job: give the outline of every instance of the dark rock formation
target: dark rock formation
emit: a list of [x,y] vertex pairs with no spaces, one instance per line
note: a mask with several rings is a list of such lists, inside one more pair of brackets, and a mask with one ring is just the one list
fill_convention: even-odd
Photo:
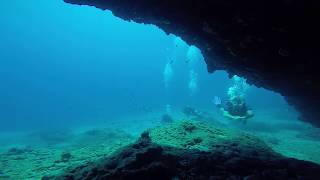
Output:
[[71,153],[69,152],[62,152],[60,158],[60,162],[66,162],[70,161],[70,160],[72,157]]
[[319,70],[320,50],[320,28],[319,24],[320,14],[320,1],[314,0],[305,1],[301,0],[227,0],[134,0],[64,0],[65,2],[83,5],[91,5],[101,9],[109,9],[117,16],[126,20],[132,20],[139,23],[146,23],[156,25],[165,31],[182,37],[187,43],[195,45],[201,49],[210,72],[221,69],[226,70],[232,75],[236,74],[247,78],[248,82],[280,93],[303,114],[301,118],[320,127],[320,113],[318,109],[320,102]]
[[111,157],[92,164],[86,164],[71,170],[62,175],[55,177],[43,177],[47,180],[53,179],[57,180],[110,179],[157,179],[161,180],[184,179],[320,179],[320,173],[319,175],[320,166],[309,162],[286,158],[272,152],[269,148],[257,146],[257,148],[252,147],[248,148],[239,144],[235,143],[231,140],[221,144],[215,144],[211,151],[201,151],[194,149],[182,149],[159,145],[152,143],[148,133],[144,133],[138,141],[132,145],[126,147],[121,151]]
[[30,147],[23,147],[21,148],[17,147],[13,147],[9,149],[6,154],[9,155],[21,155],[21,154],[33,152],[33,149]]

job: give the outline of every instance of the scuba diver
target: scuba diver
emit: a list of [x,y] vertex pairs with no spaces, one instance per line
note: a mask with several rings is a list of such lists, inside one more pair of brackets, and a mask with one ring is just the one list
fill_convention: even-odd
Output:
[[225,105],[222,105],[221,99],[219,97],[215,96],[213,102],[216,106],[221,111],[223,116],[229,118],[227,119],[237,120],[243,122],[245,125],[248,119],[253,117],[254,116],[253,111],[248,108],[243,98],[242,98],[238,96],[233,98],[226,101]]

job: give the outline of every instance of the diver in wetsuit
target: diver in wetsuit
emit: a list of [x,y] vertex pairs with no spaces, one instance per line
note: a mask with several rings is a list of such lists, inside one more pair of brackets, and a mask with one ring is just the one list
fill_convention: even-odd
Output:
[[239,97],[236,97],[227,101],[225,104],[225,106],[222,105],[221,100],[219,97],[215,97],[214,99],[214,103],[219,109],[222,112],[223,116],[227,117],[228,119],[237,120],[242,121],[240,122],[246,123],[248,119],[254,116],[253,111],[249,109],[248,108],[243,98]]

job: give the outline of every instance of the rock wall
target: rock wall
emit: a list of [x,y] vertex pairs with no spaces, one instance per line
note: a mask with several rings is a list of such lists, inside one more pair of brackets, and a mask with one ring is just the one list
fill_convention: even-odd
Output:
[[94,6],[101,9],[109,9],[117,16],[125,20],[131,20],[140,23],[154,24],[165,31],[182,37],[187,43],[195,45],[201,49],[210,72],[217,70],[227,70],[230,75],[236,74],[247,78],[249,83],[278,92],[285,96],[288,102],[296,107],[301,113],[301,119],[311,122],[315,125],[320,126],[320,112],[318,108],[320,104],[320,97],[318,93],[320,89],[319,80],[319,73],[320,47],[319,43],[320,21],[320,1],[312,0],[307,1],[299,0],[200,0],[124,0],[63,0],[68,3]]

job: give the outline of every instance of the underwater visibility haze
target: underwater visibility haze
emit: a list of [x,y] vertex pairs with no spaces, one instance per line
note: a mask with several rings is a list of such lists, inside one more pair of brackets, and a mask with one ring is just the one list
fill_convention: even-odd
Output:
[[[134,142],[145,130],[151,130],[151,135],[158,142],[171,145],[160,135],[164,127],[169,134],[179,130],[179,123],[195,123],[200,132],[208,132],[202,123],[227,129],[226,131],[243,132],[261,139],[274,151],[288,157],[320,163],[320,155],[317,153],[320,147],[319,129],[298,120],[299,113],[290,106],[280,94],[248,84],[244,78],[221,71],[209,74],[200,49],[193,45],[185,43],[181,38],[171,34],[167,34],[156,26],[126,21],[116,17],[109,11],[103,11],[87,6],[78,7],[61,1],[43,0],[10,0],[2,3],[0,7],[0,83],[0,179],[40,179],[45,176],[58,175],[67,169],[111,155],[119,149]],[[206,149],[204,144],[194,147],[202,150]],[[176,141],[185,141],[177,136]],[[187,149],[194,146],[188,144]]]

